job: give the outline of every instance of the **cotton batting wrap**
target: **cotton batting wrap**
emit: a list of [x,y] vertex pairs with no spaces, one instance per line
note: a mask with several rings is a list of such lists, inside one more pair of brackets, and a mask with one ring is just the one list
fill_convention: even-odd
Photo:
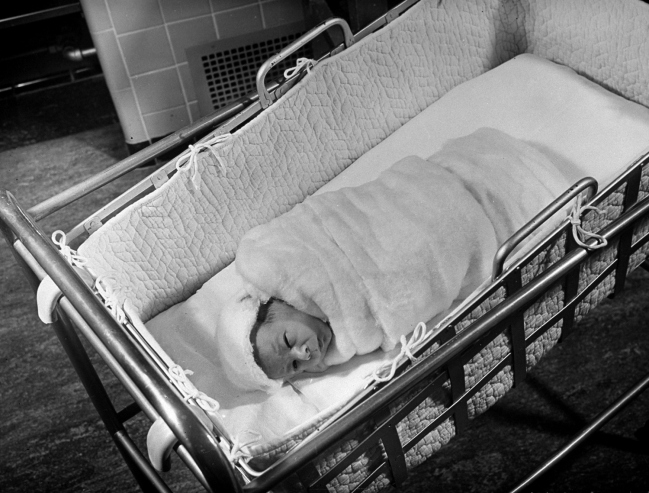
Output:
[[186,301],[173,306],[166,312],[164,317],[156,317],[147,323],[149,330],[153,332],[175,361],[186,369],[194,371],[198,375],[208,375],[215,378],[223,372],[233,387],[246,391],[260,390],[271,391],[281,386],[281,381],[269,379],[255,361],[250,334],[257,317],[260,301],[247,292],[241,279],[231,265],[204,284],[196,293]]

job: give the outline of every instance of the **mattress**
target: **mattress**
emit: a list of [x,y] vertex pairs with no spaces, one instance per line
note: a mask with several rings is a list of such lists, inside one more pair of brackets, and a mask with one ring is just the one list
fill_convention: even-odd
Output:
[[[602,186],[607,184],[646,149],[649,132],[649,110],[612,93],[589,81],[572,70],[533,55],[521,55],[478,77],[457,86],[358,159],[338,175],[315,192],[320,193],[367,182],[399,159],[412,154],[425,158],[437,151],[449,139],[464,136],[484,127],[495,128],[523,140],[550,155],[570,183],[586,176],[594,176]],[[368,384],[368,374],[395,355],[380,352],[356,358],[317,377],[304,376],[269,397],[262,392],[243,394],[225,382],[215,363],[196,357],[195,341],[179,340],[172,328],[177,321],[170,319],[166,310],[147,323],[151,333],[171,359],[193,373],[190,378],[198,388],[218,401],[220,405],[217,418],[232,437],[255,446],[249,449],[273,455],[272,450],[281,451],[328,418]],[[199,318],[209,320],[212,303],[233,272],[230,265],[214,276],[193,296],[206,300],[197,305],[202,312]],[[441,327],[452,311],[430,322],[431,327]],[[564,217],[558,216],[549,226],[556,226]]]

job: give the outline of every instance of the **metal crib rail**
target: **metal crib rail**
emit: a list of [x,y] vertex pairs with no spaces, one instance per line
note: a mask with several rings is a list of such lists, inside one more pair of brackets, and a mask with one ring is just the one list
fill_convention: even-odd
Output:
[[[185,405],[166,379],[133,345],[121,328],[101,302],[90,290],[83,281],[29,217],[10,193],[6,191],[0,191],[0,227],[10,245],[19,240],[57,285],[64,295],[84,319],[95,329],[95,333],[146,398],[151,403],[195,461],[212,491],[239,491],[240,487],[233,470],[218,444],[217,439]],[[123,434],[113,438],[122,442],[123,448],[129,448],[133,445],[122,439]],[[147,462],[142,458],[138,467],[140,471],[146,471]]]

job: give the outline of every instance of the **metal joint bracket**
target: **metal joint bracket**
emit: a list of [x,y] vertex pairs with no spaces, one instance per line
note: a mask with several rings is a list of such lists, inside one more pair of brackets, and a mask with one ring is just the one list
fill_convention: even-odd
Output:
[[[46,324],[52,324],[56,319],[56,306],[62,295],[62,293],[59,287],[49,275],[42,279],[36,291],[37,311],[40,320]],[[94,281],[91,275],[85,269],[74,267],[73,268],[77,273],[88,286],[92,286]]]
[[151,426],[147,434],[147,448],[149,460],[154,468],[158,471],[165,472],[170,469],[170,458],[173,447],[178,440],[163,418],[159,417]]
[[150,175],[151,182],[156,189],[159,189],[165,182],[169,181],[169,177],[165,169],[161,168],[155,172]]
[[386,22],[389,24],[400,16],[400,12],[390,11],[385,14],[385,16]]
[[91,234],[98,230],[102,225],[102,223],[101,219],[95,216],[91,218],[84,223],[84,228],[88,234]]
[[[161,416],[151,425],[147,434],[147,450],[150,463],[157,471],[164,472],[169,471],[171,465],[170,461],[171,453],[178,440],[173,432]],[[207,428],[212,429],[212,422],[201,409],[194,405],[189,404],[189,408]]]

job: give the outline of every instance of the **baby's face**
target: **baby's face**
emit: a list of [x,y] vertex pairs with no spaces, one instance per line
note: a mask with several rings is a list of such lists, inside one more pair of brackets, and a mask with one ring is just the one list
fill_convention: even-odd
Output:
[[298,310],[282,302],[276,301],[269,308],[269,320],[261,325],[256,337],[256,346],[262,368],[269,378],[277,379],[290,377],[303,372],[317,372],[324,371],[327,367],[324,363],[324,358],[332,338],[331,328],[321,320]]

